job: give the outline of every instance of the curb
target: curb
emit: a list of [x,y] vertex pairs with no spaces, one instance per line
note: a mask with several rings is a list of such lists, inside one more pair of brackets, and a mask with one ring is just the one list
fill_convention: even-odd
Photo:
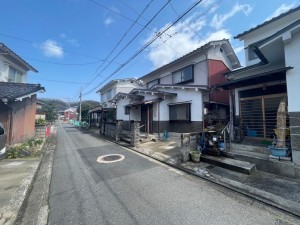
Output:
[[222,186],[257,200],[285,211],[292,214],[296,216],[300,216],[300,204],[295,202],[276,195],[269,192],[264,191],[239,182],[222,177],[215,174],[211,175],[205,175],[208,173],[200,173],[190,168],[188,168],[178,165],[178,160],[172,158],[162,154],[158,154],[154,152],[148,150],[148,152],[143,151],[139,149],[135,148],[130,148],[130,149],[147,156],[178,169],[206,180]]
[[43,152],[43,156],[41,160],[40,166],[35,178],[32,184],[33,184],[29,194],[27,196],[19,212],[17,219],[14,224],[16,225],[23,224],[31,224],[46,225],[48,221],[49,208],[48,201],[52,173],[53,161],[56,144],[56,135],[52,134],[49,138],[48,136],[47,144]]

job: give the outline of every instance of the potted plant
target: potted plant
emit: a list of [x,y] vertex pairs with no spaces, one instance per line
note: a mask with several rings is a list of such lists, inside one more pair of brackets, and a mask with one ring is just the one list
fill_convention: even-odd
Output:
[[275,129],[276,138],[272,145],[268,147],[271,153],[271,155],[278,157],[285,157],[289,155],[289,150],[286,146],[286,137],[288,130],[288,129],[286,126],[286,101],[284,100],[282,100],[279,105],[277,113],[277,129]]
[[191,160],[194,162],[198,163],[199,161],[200,163],[201,151],[197,150],[193,150],[191,151],[190,152]]

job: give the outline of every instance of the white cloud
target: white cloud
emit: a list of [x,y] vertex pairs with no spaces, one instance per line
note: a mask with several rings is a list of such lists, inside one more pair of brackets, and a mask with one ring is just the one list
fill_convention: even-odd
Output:
[[115,22],[115,20],[111,17],[109,17],[104,20],[104,24],[107,26]]
[[231,10],[231,11],[225,14],[221,15],[215,14],[211,22],[211,26],[217,29],[218,29],[222,28],[224,23],[230,18],[232,17],[239,12],[241,12],[241,11],[247,16],[250,14],[253,9],[253,8],[251,5],[247,4],[242,4],[236,3],[232,9]]
[[59,45],[56,41],[49,39],[42,43],[41,49],[43,53],[46,57],[51,57],[62,58],[64,53],[62,46]]
[[65,41],[72,45],[76,47],[80,46],[79,45],[79,42],[75,39],[68,39]]
[[[155,68],[159,67],[168,63],[183,55],[188,53],[200,47],[210,41],[216,40],[220,40],[225,38],[229,40],[232,36],[227,30],[223,29],[216,32],[210,33],[206,33],[206,35],[201,35],[200,32],[202,28],[206,25],[206,21],[202,20],[199,20],[195,22],[191,22],[192,18],[188,18],[185,23],[181,22],[170,28],[167,32],[168,35],[163,35],[158,39],[148,48],[147,55],[148,59],[152,62]],[[152,34],[145,42],[149,41],[153,35]],[[170,24],[168,24],[159,31],[163,30]],[[186,26],[186,23],[189,24],[190,28]],[[171,34],[171,38],[167,36]]]
[[68,36],[64,33],[61,33],[59,36],[60,38],[64,39]]
[[293,3],[289,4],[291,5],[287,5],[284,3],[271,15],[268,17],[267,17],[265,21],[267,21],[273,18],[278,16],[283,13],[284,13],[297,6],[296,2]]

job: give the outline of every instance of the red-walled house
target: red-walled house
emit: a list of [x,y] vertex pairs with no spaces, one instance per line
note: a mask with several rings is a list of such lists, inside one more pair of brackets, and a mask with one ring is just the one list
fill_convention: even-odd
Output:
[[27,84],[27,72],[29,71],[38,72],[36,70],[15,53],[3,44],[0,42],[0,122],[3,124],[7,134],[7,143],[10,144],[18,143],[31,138],[35,136],[35,125],[36,103],[36,93],[46,90],[38,84]]
[[182,133],[197,132],[203,130],[204,110],[217,119],[226,119],[226,113],[228,106],[228,91],[213,92],[211,91],[216,84],[226,82],[223,73],[240,67],[240,63],[233,50],[228,40],[212,41],[172,62],[157,69],[138,79],[144,84],[143,88],[133,89],[129,94],[119,93],[110,101],[117,106],[116,120],[123,120],[123,124],[132,120],[141,121],[141,131],[148,133],[160,133],[166,130],[170,132]]
[[78,115],[77,108],[68,108],[70,109],[66,109],[64,112],[64,121],[71,120],[78,120]]

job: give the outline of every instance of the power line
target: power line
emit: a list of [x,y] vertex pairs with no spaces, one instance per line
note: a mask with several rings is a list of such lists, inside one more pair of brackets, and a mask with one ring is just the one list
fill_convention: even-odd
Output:
[[[60,48],[52,46],[46,45],[47,44],[42,44],[31,41],[18,37],[6,34],[0,33],[1,36],[4,36],[9,38],[14,39],[25,42],[35,45],[44,47],[56,49],[60,49]],[[73,54],[79,55],[90,58],[97,59],[99,58],[92,56],[91,56],[81,53],[75,52],[65,49],[62,50],[65,52],[67,52]]]
[[65,66],[78,66],[87,65],[99,63],[100,62],[105,60],[99,60],[91,62],[81,63],[62,63],[56,62],[46,61],[38,59],[34,59],[29,57],[23,56],[20,57],[25,58],[31,60],[40,62],[49,64],[53,64]]
[[[97,68],[96,72],[102,67],[109,57],[113,54],[116,49],[120,44],[128,33],[132,28],[138,20],[143,14],[152,3],[155,0],[151,0],[146,6],[136,19],[123,35],[119,41],[117,43],[113,49],[110,53],[105,59],[101,65]],[[85,87],[85,88],[95,80],[98,76],[98,73]],[[110,63],[104,68],[105,70],[110,64]],[[112,60],[113,61],[116,57]],[[103,70],[100,72],[101,73]]]
[[[122,14],[117,11],[106,6],[94,0],[88,0],[91,2],[97,5],[110,11],[130,21],[134,22],[134,19],[131,18]],[[156,30],[151,28],[147,28],[147,29],[152,31],[156,33],[158,32]],[[138,22],[135,22],[135,24],[137,24],[143,27],[146,26]]]
[[[200,14],[198,15],[200,16],[194,17],[196,18],[189,23],[194,23],[198,21],[201,17],[208,14],[211,9],[216,7],[220,5],[224,0],[220,0],[216,3],[211,5],[207,10]],[[182,28],[178,30],[174,33],[170,35],[172,37],[181,32],[182,32],[183,28]],[[205,43],[206,43],[206,41],[200,37]],[[165,43],[167,40],[166,38]],[[198,34],[197,36],[199,37]]]
[[37,80],[41,80],[53,82],[60,83],[74,84],[78,84],[83,85],[81,84],[86,84],[88,83],[83,83],[68,81],[54,80],[39,78],[33,78],[31,79]]
[[[132,11],[137,15],[139,15],[139,13],[134,9],[127,4],[120,0],[118,0],[119,2]],[[142,15],[141,18],[145,20],[146,21],[148,20],[144,17]]]
[[[127,64],[142,52],[156,40],[163,34],[173,26],[185,16],[199,4],[203,1],[201,0],[199,0],[196,2],[188,9],[182,14],[173,22],[162,31],[158,33],[149,41],[139,50],[125,62],[121,65],[112,73],[103,81],[92,89],[83,95],[85,95],[90,93],[99,87],[105,82],[113,76]],[[166,2],[169,3],[169,2],[170,1]]]
[[[148,22],[132,39],[120,50],[112,60],[113,61],[130,45],[138,36],[147,26],[151,23],[164,8],[168,5],[171,0],[168,0],[159,10]],[[112,64],[110,63],[108,64],[95,76],[93,80],[94,80],[107,68]],[[150,4],[152,1],[149,3]],[[122,66],[121,64],[120,66]]]

